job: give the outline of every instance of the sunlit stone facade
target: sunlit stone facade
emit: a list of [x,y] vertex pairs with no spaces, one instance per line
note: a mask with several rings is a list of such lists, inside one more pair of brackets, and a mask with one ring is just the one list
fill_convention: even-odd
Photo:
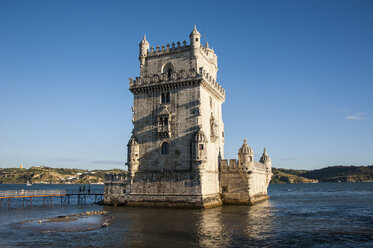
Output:
[[260,162],[254,162],[251,148],[245,142],[239,152],[239,163],[230,160],[229,164],[224,158],[224,126],[222,116],[222,104],[225,100],[225,91],[217,81],[217,57],[208,44],[201,45],[199,33],[195,27],[189,36],[190,40],[189,45],[180,42],[150,48],[149,44],[145,37],[140,43],[140,76],[135,79],[130,78],[129,88],[134,97],[132,121],[134,125],[131,138],[128,144],[128,155],[127,162],[129,173],[127,177],[116,175],[107,175],[105,182],[105,203],[135,206],[198,207],[213,207],[224,203],[251,204],[256,201],[267,198],[267,189],[271,174],[271,161],[265,151]]

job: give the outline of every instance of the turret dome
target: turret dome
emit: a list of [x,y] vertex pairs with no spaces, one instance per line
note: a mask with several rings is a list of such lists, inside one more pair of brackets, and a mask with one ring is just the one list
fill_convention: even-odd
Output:
[[266,151],[266,149],[265,147],[263,152],[262,157],[261,157],[259,162],[263,163],[270,162],[271,162],[271,159],[268,155]]
[[146,39],[146,35],[144,35],[143,39],[140,43],[139,46],[145,45],[149,46],[149,44],[147,40]]
[[194,29],[193,30],[190,34],[189,37],[195,35],[199,35],[200,37],[200,34],[196,28],[196,25],[194,25]]
[[253,154],[253,150],[251,149],[247,143],[247,140],[245,139],[242,141],[244,142],[241,148],[240,148],[238,153],[243,154]]
[[205,135],[203,131],[201,130],[199,130],[195,135],[193,140],[195,141],[193,142],[202,143],[206,142],[206,140],[207,140]]

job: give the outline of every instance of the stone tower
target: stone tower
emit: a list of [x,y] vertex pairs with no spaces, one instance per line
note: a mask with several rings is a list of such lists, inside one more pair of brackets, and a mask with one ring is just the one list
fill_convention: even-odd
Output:
[[128,154],[129,184],[126,188],[126,205],[163,206],[185,206],[208,207],[222,204],[219,192],[219,162],[224,156],[224,128],[221,105],[225,100],[225,91],[217,82],[217,57],[212,49],[207,44],[203,46],[200,41],[200,34],[195,27],[190,34],[190,44],[179,42],[150,48],[145,36],[139,45],[140,76],[135,79],[130,78],[130,91],[134,94],[133,113],[133,135],[128,143]]

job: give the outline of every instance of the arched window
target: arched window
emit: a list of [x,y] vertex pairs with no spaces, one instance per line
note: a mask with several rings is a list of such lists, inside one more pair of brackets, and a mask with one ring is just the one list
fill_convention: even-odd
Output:
[[165,143],[162,143],[161,150],[162,155],[170,154],[169,153],[169,144],[167,142],[163,142]]
[[167,76],[170,78],[172,74],[173,71],[175,71],[174,66],[173,67],[172,63],[168,63],[164,65],[162,69],[162,73],[167,73]]

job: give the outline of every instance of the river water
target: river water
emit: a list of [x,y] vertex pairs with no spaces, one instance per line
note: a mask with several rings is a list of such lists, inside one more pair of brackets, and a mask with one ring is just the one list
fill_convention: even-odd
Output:
[[[271,199],[253,206],[227,206],[210,209],[195,210],[187,209],[162,209],[140,208],[114,207],[94,205],[60,205],[57,200],[52,207],[46,207],[36,206],[29,208],[0,209],[0,247],[182,247],[373,247],[373,183],[320,183],[318,184],[274,184],[269,186],[269,194]],[[112,218],[111,224],[107,227],[89,231],[61,232],[41,233],[20,228],[15,224],[25,221],[96,210],[107,210]],[[78,185],[33,185],[32,189],[78,188]],[[0,190],[19,189],[24,185],[0,185]],[[104,186],[91,186],[92,190],[102,190]]]

